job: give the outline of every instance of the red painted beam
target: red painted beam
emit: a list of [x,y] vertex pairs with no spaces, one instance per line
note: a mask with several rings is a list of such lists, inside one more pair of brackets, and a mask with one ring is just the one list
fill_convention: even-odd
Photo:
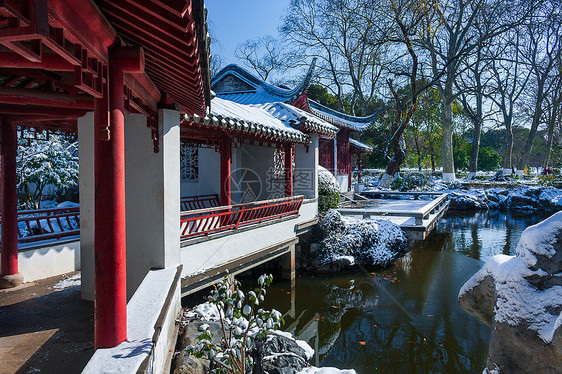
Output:
[[68,94],[47,92],[28,89],[0,87],[0,104],[8,104],[32,106],[37,106],[54,107],[76,109],[92,110],[94,105],[91,97],[84,95],[78,95],[74,97]]
[[1,245],[1,275],[14,275],[18,273],[18,254],[17,231],[17,202],[16,169],[17,137],[16,124],[6,121],[0,117],[0,151],[1,167],[0,190],[0,211],[2,216]]
[[230,137],[226,134],[224,134],[222,144],[221,142],[220,155],[220,201],[222,206],[227,206],[232,204],[231,196],[231,141]]
[[33,62],[15,53],[7,52],[0,52],[0,68],[34,69],[41,69],[55,71],[74,71],[74,66],[65,59],[53,53],[43,53],[41,57],[42,58],[41,62]]
[[285,148],[285,158],[284,162],[285,166],[285,171],[284,175],[285,183],[285,196],[288,197],[293,196],[293,170],[292,166],[293,158],[294,147],[291,145],[286,145]]
[[98,58],[105,62],[108,62],[108,48],[117,43],[117,34],[115,30],[92,0],[49,0],[49,18],[54,27],[61,27],[65,29],[65,37],[72,43],[81,45],[86,48]]
[[17,115],[36,116],[53,117],[51,116],[60,117],[74,117],[76,118],[81,117],[86,114],[87,110],[75,109],[60,108],[46,107],[32,107],[26,106],[8,105],[4,105],[0,104],[0,114],[12,114]]

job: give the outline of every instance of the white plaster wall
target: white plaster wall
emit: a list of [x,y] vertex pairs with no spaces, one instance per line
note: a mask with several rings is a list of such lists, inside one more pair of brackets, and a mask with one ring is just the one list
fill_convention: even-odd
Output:
[[25,282],[33,281],[50,277],[78,270],[80,270],[80,243],[79,238],[71,241],[64,239],[62,244],[57,244],[58,240],[54,240],[40,246],[34,245],[20,246],[18,254],[18,265],[19,271],[23,276]]
[[85,116],[78,119],[79,159],[79,192],[80,214],[80,242],[81,280],[82,284],[81,291],[81,298],[88,300],[94,300],[94,224],[95,220],[94,207],[94,112],[89,112]]
[[347,192],[348,190],[348,174],[338,174],[337,176],[336,174],[336,179],[340,187],[340,191],[343,192]]
[[299,210],[300,215],[298,219],[297,223],[309,221],[315,218],[318,214],[318,202],[315,198],[315,200],[305,200],[302,205],[300,211]]
[[179,264],[179,226],[180,204],[179,155],[180,151],[179,112],[170,110],[159,110],[159,153],[154,153],[150,129],[146,125],[146,116],[139,114],[131,114],[125,117],[125,185],[126,207],[127,258],[127,295],[131,297],[150,269],[167,267]]
[[193,196],[197,196],[211,194],[216,194],[220,195],[220,153],[213,149],[199,148],[198,150],[199,164],[199,177],[197,181],[181,180],[181,197]]
[[293,191],[294,195],[304,195],[305,198],[318,198],[318,179],[319,149],[319,139],[318,134],[314,134],[311,135],[311,143],[308,148],[308,152],[304,145],[300,144],[295,145],[295,169],[293,181]]
[[208,240],[181,248],[181,258],[183,266],[182,278],[217,266],[221,264],[249,254],[264,248],[290,239],[295,237],[295,225],[303,220],[299,217],[250,230],[241,231],[211,240]]
[[[265,147],[243,144],[241,149],[242,155],[242,165],[243,171],[241,187],[242,197],[243,202],[247,202],[271,199],[285,197],[285,187],[283,179],[273,179],[274,155],[274,148],[270,147]],[[254,187],[258,184],[254,182],[258,178],[261,188],[257,189]],[[254,199],[251,199],[253,193],[257,194]]]

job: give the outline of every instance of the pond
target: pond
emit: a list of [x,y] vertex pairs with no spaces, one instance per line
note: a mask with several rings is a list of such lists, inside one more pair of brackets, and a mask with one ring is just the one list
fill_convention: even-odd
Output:
[[526,227],[546,218],[548,214],[517,215],[501,212],[490,212],[463,214],[443,218],[434,232],[423,242],[416,245],[409,254],[390,269],[374,273],[363,271],[357,274],[320,277],[299,275],[293,294],[287,281],[275,281],[268,292],[265,307],[277,309],[286,315],[284,329],[310,344],[316,352],[312,362],[315,366],[330,366],[355,369],[360,374],[381,372],[386,373],[482,373],[487,357],[490,328],[460,309],[457,304],[457,296],[460,288],[491,256],[501,253],[513,255],[521,233]]

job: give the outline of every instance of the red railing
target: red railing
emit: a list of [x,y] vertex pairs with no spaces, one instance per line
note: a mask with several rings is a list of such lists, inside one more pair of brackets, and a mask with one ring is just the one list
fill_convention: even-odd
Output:
[[[45,209],[36,210],[18,211],[17,228],[18,243],[32,242],[50,239],[59,239],[62,237],[80,234],[80,212],[79,207],[73,207],[71,208]],[[1,224],[1,216],[0,218],[0,226]]]
[[258,223],[277,218],[293,215],[298,213],[303,201],[303,196],[294,196],[292,197],[262,201],[253,203],[196,210],[181,213],[180,237],[182,240],[200,236],[206,236],[213,233],[229,230],[234,230],[247,225]]
[[201,209],[217,207],[220,205],[219,198],[217,194],[211,194],[209,195],[194,196],[186,197],[182,197],[180,201],[180,206],[181,211],[184,211]]

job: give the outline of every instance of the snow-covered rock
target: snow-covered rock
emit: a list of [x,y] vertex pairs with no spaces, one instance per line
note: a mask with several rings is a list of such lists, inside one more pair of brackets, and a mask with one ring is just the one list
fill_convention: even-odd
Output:
[[320,368],[314,367],[309,367],[304,369],[297,373],[298,374],[357,374],[355,370],[351,369],[347,370],[343,370],[331,367],[324,367]]
[[487,189],[479,188],[466,191],[462,190],[450,190],[450,209],[467,210],[501,209],[519,211],[557,211],[562,210],[562,190],[550,187],[523,187],[515,189],[507,189],[497,188]]
[[387,267],[391,265],[400,257],[407,253],[407,239],[404,233],[397,225],[385,220],[367,219],[359,219],[348,217],[344,217],[336,210],[330,210],[321,220],[319,226],[324,236],[321,249],[315,253],[316,258],[315,264],[323,270],[339,270],[344,266],[359,263],[365,265],[381,267]]
[[488,372],[499,369],[501,373],[538,372],[562,373],[562,290],[562,211],[542,222],[526,229],[522,234],[515,256],[496,255],[461,288],[459,295],[459,306],[493,327],[491,337],[487,368]]
[[309,366],[307,360],[313,357],[314,351],[306,342],[295,340],[290,333],[285,333],[277,331],[266,336],[265,339],[259,337],[255,342],[256,345],[252,352],[255,364],[253,374],[294,374]]

